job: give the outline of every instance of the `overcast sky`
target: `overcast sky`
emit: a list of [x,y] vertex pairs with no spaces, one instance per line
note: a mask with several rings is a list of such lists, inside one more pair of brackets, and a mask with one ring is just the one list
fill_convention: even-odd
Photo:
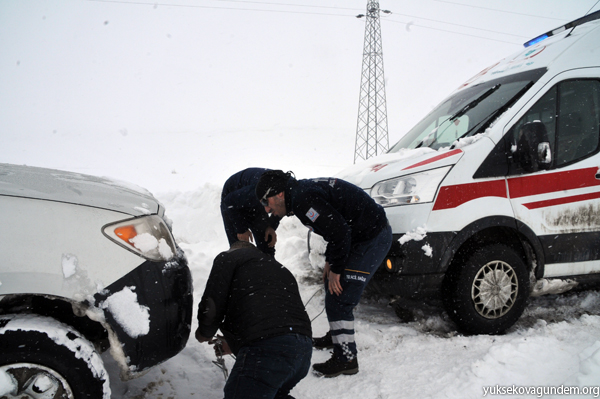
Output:
[[[257,135],[257,144],[290,146],[284,132],[307,129],[338,132],[337,142],[352,153],[356,129],[365,22],[355,16],[365,12],[367,0],[267,0],[263,1],[219,0],[0,0],[0,162],[25,163],[39,166],[62,167],[66,156],[80,156],[78,163],[83,170],[97,157],[111,158],[111,150],[140,148],[148,137],[155,147],[153,151],[169,149],[169,140],[180,135],[195,135],[201,144],[202,137],[230,132],[246,132]],[[396,141],[429,110],[464,81],[501,58],[520,50],[524,41],[599,8],[596,0],[382,0],[379,7],[392,12],[381,17],[382,38],[390,144]],[[228,149],[214,148],[217,153]]]

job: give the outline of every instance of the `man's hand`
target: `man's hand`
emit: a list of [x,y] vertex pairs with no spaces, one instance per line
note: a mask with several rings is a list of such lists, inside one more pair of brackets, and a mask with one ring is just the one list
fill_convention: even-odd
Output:
[[277,235],[275,231],[272,227],[269,226],[265,231],[265,236],[264,238],[269,247],[272,248],[274,247],[277,241]]
[[217,356],[223,356],[228,354],[232,354],[232,352],[227,342],[223,336],[218,335],[215,339],[210,341],[209,344],[210,344],[214,345],[214,349],[216,357]]
[[237,234],[237,237],[239,241],[253,242],[253,238],[252,234],[250,230],[247,230],[246,232],[239,234]]
[[215,355],[220,356],[231,354],[232,352],[227,342],[223,336],[218,335],[214,338],[210,337],[210,338],[202,336],[198,328],[195,333],[195,336],[198,341],[202,343],[206,342],[211,345],[214,345]]
[[328,281],[328,286],[330,294],[335,294],[339,296],[343,290],[341,286],[340,279],[341,275],[333,272],[330,270],[330,266],[327,261],[324,268],[323,277],[323,282]]
[[329,277],[328,275],[329,285],[329,290],[331,294],[335,294],[339,296],[342,292],[343,291],[340,283],[340,279],[341,275],[333,272],[329,270]]

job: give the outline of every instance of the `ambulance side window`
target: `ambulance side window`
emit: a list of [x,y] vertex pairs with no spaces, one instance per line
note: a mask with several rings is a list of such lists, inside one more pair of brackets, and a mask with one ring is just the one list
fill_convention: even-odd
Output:
[[561,84],[559,90],[559,109],[557,121],[557,135],[555,155],[556,161],[555,166],[558,167],[572,163],[598,151],[600,126],[599,118],[600,112],[600,82],[595,80],[572,80]]
[[559,168],[573,163],[596,153],[600,150],[600,81],[588,79],[576,79],[562,82],[550,89],[511,129],[505,137],[510,148],[508,152],[509,161],[509,175],[515,175],[534,172],[539,170]]

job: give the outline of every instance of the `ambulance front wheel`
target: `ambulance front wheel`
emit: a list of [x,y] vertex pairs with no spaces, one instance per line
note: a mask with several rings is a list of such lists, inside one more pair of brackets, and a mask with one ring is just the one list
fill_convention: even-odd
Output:
[[444,302],[446,310],[461,331],[470,334],[498,334],[503,332],[514,324],[521,315],[526,305],[529,294],[529,279],[527,267],[518,251],[504,244],[491,244],[479,248],[456,259],[452,264],[446,276],[444,283]]

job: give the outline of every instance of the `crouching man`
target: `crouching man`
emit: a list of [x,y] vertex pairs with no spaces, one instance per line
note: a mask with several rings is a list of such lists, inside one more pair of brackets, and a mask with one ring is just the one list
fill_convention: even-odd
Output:
[[300,296],[297,283],[292,273],[270,256],[266,255],[249,242],[239,241],[233,244],[230,250],[220,254],[215,258],[198,311],[198,327],[195,337],[201,342],[209,342],[220,329],[231,352],[237,357],[224,389],[225,399],[243,398],[247,399],[260,398],[293,398],[288,394],[296,384],[308,374],[312,354],[311,325]]

